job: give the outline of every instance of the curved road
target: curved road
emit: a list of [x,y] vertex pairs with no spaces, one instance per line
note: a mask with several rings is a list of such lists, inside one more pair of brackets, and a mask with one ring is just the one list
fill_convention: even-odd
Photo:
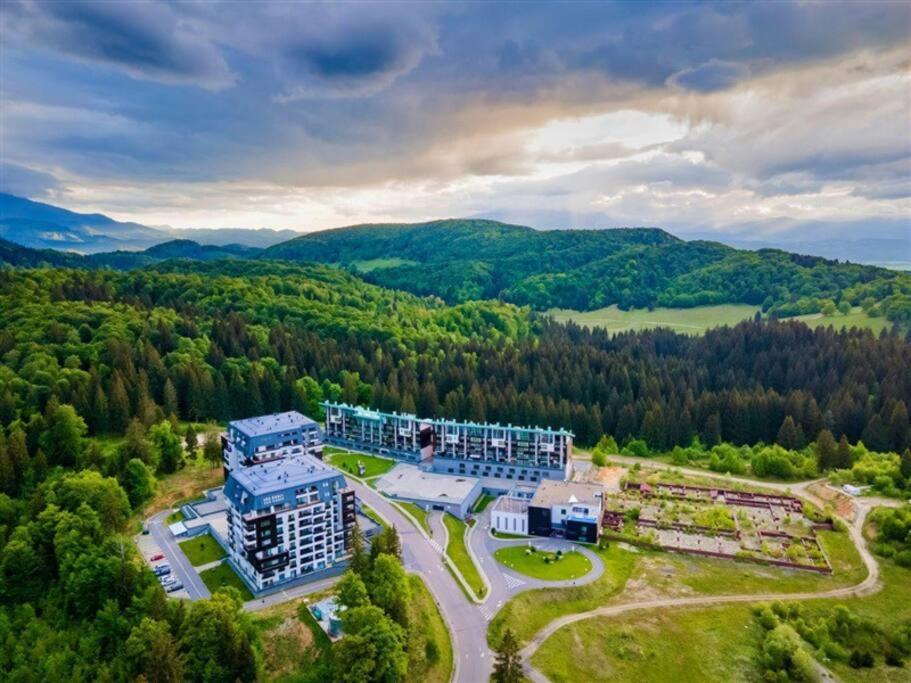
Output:
[[859,597],[877,592],[881,587],[879,579],[879,566],[867,547],[862,531],[864,522],[873,505],[855,499],[857,510],[856,521],[847,528],[868,572],[867,578],[856,585],[825,591],[777,594],[739,594],[723,596],[710,596],[683,598],[669,598],[612,605],[558,618],[539,631],[520,652],[527,677],[537,683],[547,682],[547,678],[531,664],[531,658],[541,645],[560,628],[579,621],[600,616],[615,616],[634,611],[694,607],[707,607],[724,604],[765,602],[770,601],[799,601],[846,597]]

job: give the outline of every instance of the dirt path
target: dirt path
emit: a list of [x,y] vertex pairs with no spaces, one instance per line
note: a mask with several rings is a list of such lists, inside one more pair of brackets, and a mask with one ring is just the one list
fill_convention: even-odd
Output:
[[[857,512],[854,522],[848,526],[848,531],[868,571],[867,577],[857,585],[824,591],[783,594],[758,594],[691,597],[685,598],[667,598],[605,606],[585,612],[563,616],[551,622],[537,633],[520,652],[527,677],[537,683],[542,683],[548,680],[544,674],[532,666],[531,658],[541,645],[559,629],[576,622],[595,617],[612,617],[636,611],[663,609],[704,607],[740,603],[755,603],[773,601],[800,601],[846,597],[859,597],[877,592],[881,587],[879,579],[879,566],[870,551],[863,537],[863,525],[867,515],[878,502],[856,500]],[[778,489],[783,485],[760,483],[750,479],[751,484]],[[812,482],[804,482],[790,489],[804,491]]]

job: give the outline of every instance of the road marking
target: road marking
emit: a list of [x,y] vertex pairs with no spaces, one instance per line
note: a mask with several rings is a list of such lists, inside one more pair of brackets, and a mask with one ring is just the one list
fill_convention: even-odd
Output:
[[509,574],[504,573],[504,579],[506,584],[509,589],[514,589],[522,586],[526,584],[525,580],[520,579]]

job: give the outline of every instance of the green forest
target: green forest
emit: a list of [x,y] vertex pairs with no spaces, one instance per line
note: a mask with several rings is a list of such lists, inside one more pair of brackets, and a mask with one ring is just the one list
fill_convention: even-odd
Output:
[[663,329],[613,335],[553,321],[524,308],[494,300],[446,304],[443,300],[382,288],[334,266],[231,259],[222,261],[169,260],[128,271],[80,268],[13,268],[0,271],[0,632],[0,669],[9,680],[125,680],[154,671],[160,680],[252,681],[259,667],[256,634],[232,592],[189,605],[168,601],[129,540],[138,512],[154,491],[155,480],[183,467],[183,446],[173,421],[218,421],[294,408],[318,418],[322,398],[437,416],[569,428],[580,445],[595,445],[607,434],[626,452],[660,453],[722,469],[747,463],[757,475],[800,476],[821,470],[871,472],[867,458],[892,453],[888,469],[876,462],[871,476],[894,491],[906,490],[911,435],[906,400],[911,394],[911,342],[898,331],[880,334],[758,319],[688,337]]
[[28,249],[0,240],[0,261],[17,266],[53,265],[58,267],[135,269],[174,259],[209,262],[220,259],[328,264],[349,270],[376,284],[425,296],[435,296],[452,305],[480,299],[496,299],[541,311],[555,308],[588,311],[615,305],[624,310],[661,307],[682,308],[723,304],[741,304],[761,307],[769,316],[786,317],[860,306],[869,314],[906,325],[911,321],[911,274],[768,249],[753,251],[738,250],[716,242],[685,241],[655,227],[602,230],[538,230],[486,220],[457,219],[417,224],[367,225],[315,232],[264,249],[203,246],[188,240],[176,240],[139,252],[111,252],[82,256],[47,250]]

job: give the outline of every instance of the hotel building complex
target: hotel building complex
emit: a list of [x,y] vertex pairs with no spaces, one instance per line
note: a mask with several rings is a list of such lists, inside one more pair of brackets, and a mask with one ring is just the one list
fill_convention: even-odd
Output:
[[226,433],[222,435],[222,441],[225,477],[235,469],[299,455],[308,455],[322,459],[322,440],[319,426],[316,422],[296,411],[254,417],[230,422]]
[[325,442],[417,463],[432,459],[432,469],[440,473],[533,482],[545,479],[566,479],[571,471],[572,435],[569,431],[534,428],[527,428],[436,419],[423,419],[407,414],[379,412],[349,405],[325,402],[326,417]]

